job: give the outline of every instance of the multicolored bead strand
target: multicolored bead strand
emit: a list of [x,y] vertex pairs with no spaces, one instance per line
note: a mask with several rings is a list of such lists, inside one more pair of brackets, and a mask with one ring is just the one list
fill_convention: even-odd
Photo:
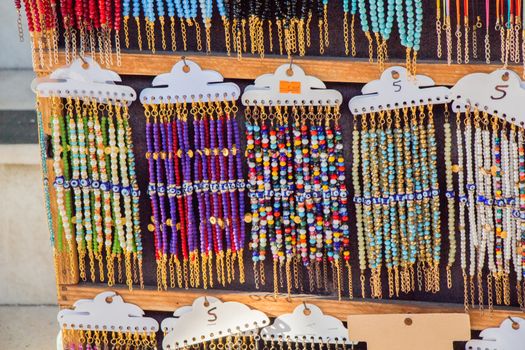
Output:
[[[272,255],[273,285],[274,294],[284,287],[289,294],[296,288],[301,288],[299,265],[303,266],[308,275],[310,291],[328,287],[328,267],[332,267],[332,283],[340,298],[344,289],[342,273],[343,261],[351,278],[348,219],[346,207],[347,201],[341,127],[338,122],[340,117],[338,108],[327,106],[277,106],[270,107],[258,106],[247,107],[247,155],[249,171],[249,194],[251,205],[251,246],[253,250],[254,275],[257,287],[265,284],[264,262],[268,244]],[[353,293],[349,279],[349,295]]]

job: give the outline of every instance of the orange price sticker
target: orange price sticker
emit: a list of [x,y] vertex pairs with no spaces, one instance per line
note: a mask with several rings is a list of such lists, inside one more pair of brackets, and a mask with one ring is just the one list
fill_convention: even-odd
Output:
[[283,94],[289,93],[290,94],[300,94],[301,92],[301,83],[296,81],[280,81],[280,93]]

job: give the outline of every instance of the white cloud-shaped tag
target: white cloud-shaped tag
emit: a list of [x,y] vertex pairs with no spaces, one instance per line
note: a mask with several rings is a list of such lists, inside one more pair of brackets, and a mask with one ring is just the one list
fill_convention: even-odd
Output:
[[380,79],[369,82],[362,89],[362,95],[353,97],[349,103],[349,107],[352,114],[362,114],[384,110],[391,110],[406,107],[433,104],[442,104],[450,101],[450,91],[447,87],[441,86],[435,86],[434,82],[430,77],[422,75],[408,76],[406,68],[399,66],[394,66],[385,70],[381,75]]
[[292,314],[285,314],[277,317],[272,325],[261,330],[261,337],[265,340],[280,340],[287,341],[287,340],[310,343],[313,342],[317,343],[346,344],[351,344],[348,335],[348,330],[339,319],[328,315],[324,315],[320,308],[312,304],[303,304],[296,307]]
[[509,119],[509,120],[518,124],[525,122],[525,114],[523,106],[525,99],[525,94],[524,83],[521,79],[518,74],[510,70],[503,69],[499,69],[490,73],[475,73],[467,75],[460,79],[451,90],[451,95],[455,100],[452,107],[453,111],[465,111],[466,107],[470,106],[471,110],[476,107],[481,111],[486,111],[490,114]]
[[99,293],[94,299],[81,299],[75,302],[73,310],[67,309],[61,310],[58,314],[57,319],[62,328],[80,330],[95,330],[122,331],[157,332],[159,327],[158,323],[155,319],[148,317],[144,317],[144,311],[136,305],[124,302],[122,297],[111,291]]
[[143,103],[154,104],[182,102],[186,101],[188,102],[202,100],[203,102],[229,100],[227,101],[237,100],[240,95],[240,88],[236,84],[229,82],[223,82],[224,78],[219,72],[211,70],[202,70],[200,66],[194,62],[189,60],[182,60],[175,64],[170,72],[158,75],[152,82],[153,88],[147,88],[142,91],[140,95],[140,101]]
[[513,319],[505,319],[498,328],[490,328],[483,330],[480,334],[481,339],[476,339],[468,341],[465,347],[466,350],[523,350],[525,347],[525,319],[516,317],[511,318]]
[[331,89],[326,89],[326,85],[319,79],[313,76],[306,75],[303,69],[299,66],[295,64],[282,64],[274,73],[266,74],[257,77],[253,85],[247,86],[241,98],[243,105],[262,105],[266,106],[273,105],[289,106],[298,105],[328,105],[337,106],[342,103],[342,96],[339,91]]
[[176,349],[232,335],[241,334],[251,334],[255,333],[261,328],[269,324],[269,319],[263,312],[251,309],[246,305],[238,302],[223,302],[216,298],[210,297],[200,297],[195,299],[191,307],[185,306],[175,311],[173,318],[168,318],[162,321],[162,329],[168,332],[163,339],[163,349]]
[[102,69],[98,63],[89,56],[83,59],[77,58],[68,66],[57,69],[52,74],[47,77],[34,79],[31,85],[33,91],[37,93],[42,97],[49,97],[56,96],[64,98],[70,97],[77,98],[94,98],[103,103],[110,101],[125,101],[129,104],[136,99],[136,92],[129,86],[115,84],[115,82],[122,82],[121,77],[115,72],[106,69]]

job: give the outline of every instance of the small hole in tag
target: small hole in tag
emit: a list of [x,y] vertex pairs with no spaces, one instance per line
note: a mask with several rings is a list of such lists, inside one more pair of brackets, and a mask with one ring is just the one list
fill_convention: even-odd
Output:
[[293,69],[292,68],[288,68],[286,71],[287,76],[291,76],[290,77],[294,75]]
[[111,304],[113,301],[113,297],[106,297],[105,301],[109,304]]
[[516,330],[520,329],[520,324],[516,322],[515,321],[512,325],[512,327],[515,331]]
[[412,325],[413,322],[411,318],[405,318],[404,322],[405,324],[405,325],[409,326]]
[[191,70],[189,65],[184,65],[182,69],[184,73],[189,73],[190,71]]
[[502,75],[502,80],[504,81],[508,81],[509,79],[509,73],[507,72]]
[[395,70],[391,72],[392,78],[394,79],[398,79],[399,77],[400,76],[398,71]]

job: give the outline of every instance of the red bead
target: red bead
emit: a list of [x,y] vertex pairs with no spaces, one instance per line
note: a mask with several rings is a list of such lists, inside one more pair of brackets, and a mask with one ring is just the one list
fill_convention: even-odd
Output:
[[24,0],[24,6],[27,19],[28,27],[29,31],[31,32],[35,31],[34,30],[33,18],[32,20],[30,5],[28,0]]

